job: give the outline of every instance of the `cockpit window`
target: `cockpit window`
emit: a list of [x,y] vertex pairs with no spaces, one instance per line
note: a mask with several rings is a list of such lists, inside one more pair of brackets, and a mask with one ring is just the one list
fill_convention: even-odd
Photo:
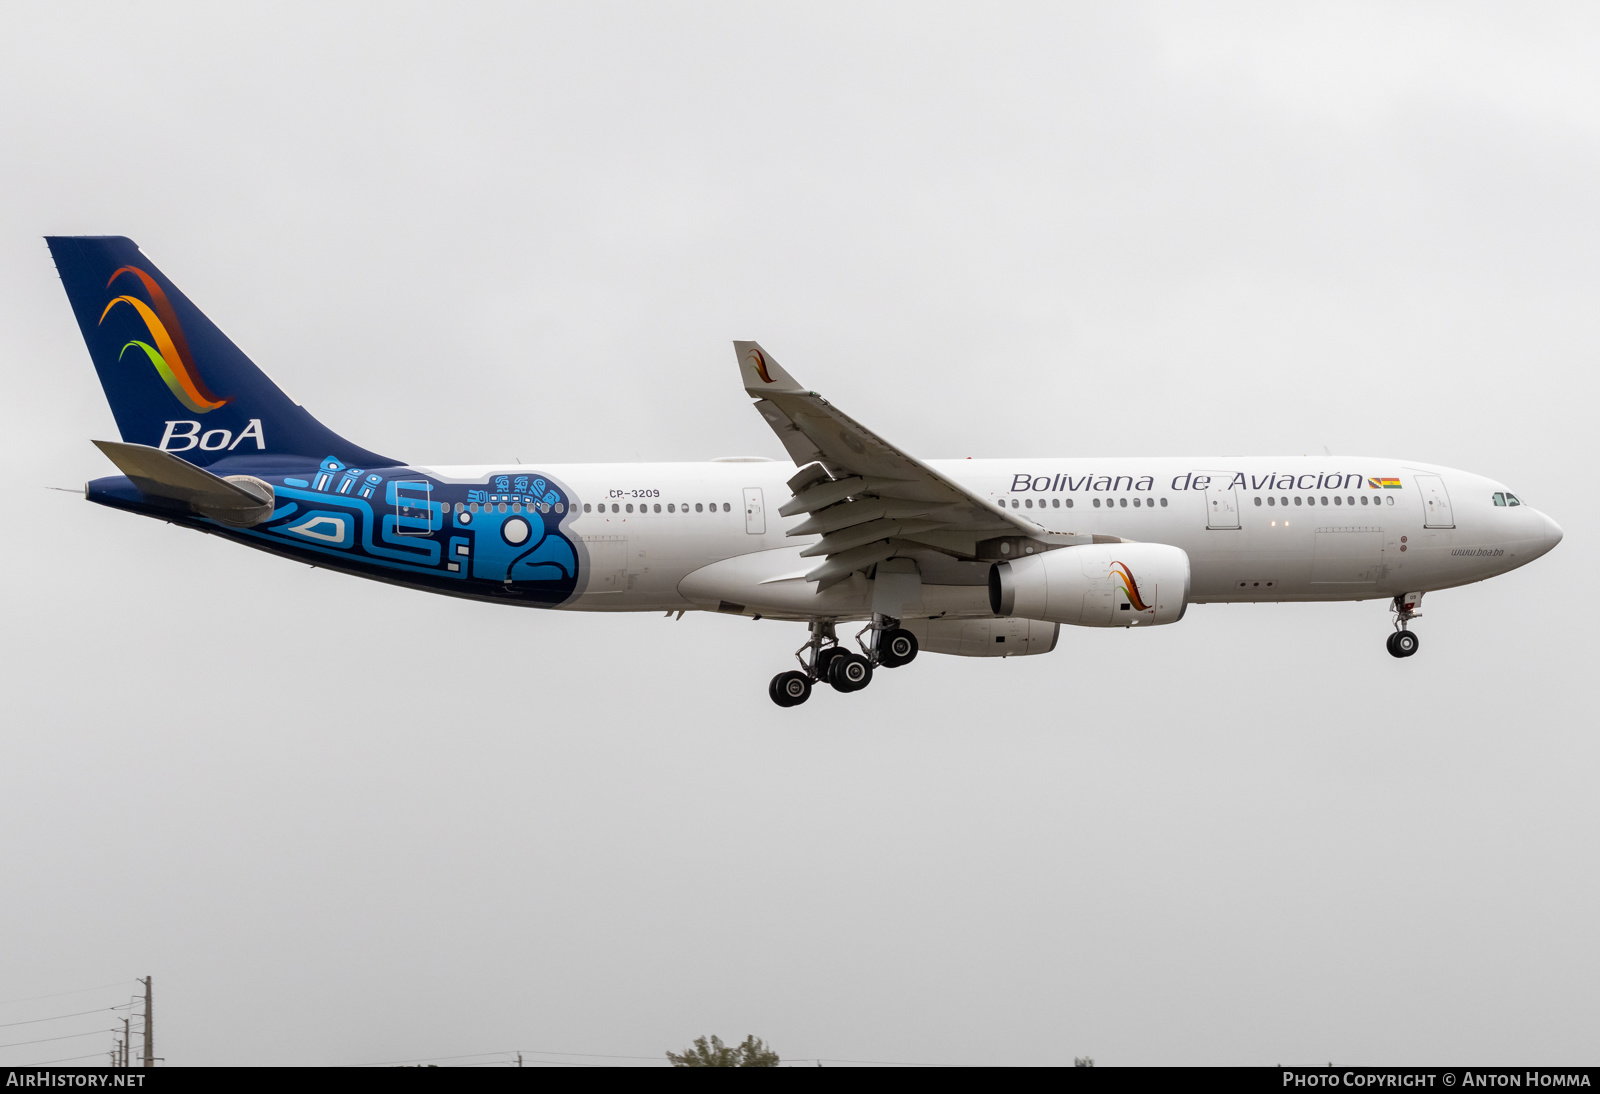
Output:
[[1518,498],[1513,494],[1507,492],[1505,495],[1507,506],[1518,506],[1522,504]]
[[1493,494],[1493,503],[1497,506],[1505,506],[1506,504],[1505,494],[1501,492],[1497,492]]

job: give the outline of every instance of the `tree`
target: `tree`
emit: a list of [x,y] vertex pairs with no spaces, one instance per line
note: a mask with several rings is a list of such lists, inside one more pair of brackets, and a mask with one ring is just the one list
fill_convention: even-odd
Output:
[[779,1054],[764,1045],[762,1040],[751,1035],[736,1047],[728,1047],[714,1034],[708,1039],[703,1036],[695,1039],[693,1046],[682,1053],[666,1052],[673,1067],[777,1067],[780,1062]]

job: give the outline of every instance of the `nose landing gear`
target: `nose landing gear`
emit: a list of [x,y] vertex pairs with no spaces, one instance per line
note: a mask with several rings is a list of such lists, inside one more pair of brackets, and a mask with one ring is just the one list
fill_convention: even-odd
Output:
[[1423,595],[1420,591],[1396,596],[1389,609],[1395,614],[1394,633],[1386,640],[1386,648],[1391,655],[1397,658],[1405,658],[1414,655],[1419,647],[1419,638],[1407,628],[1412,620],[1422,617],[1417,610]]
[[[899,626],[897,620],[878,615],[856,636],[864,653],[854,653],[839,644],[833,621],[813,621],[810,625],[810,639],[795,653],[802,670],[779,673],[769,684],[769,695],[778,706],[789,707],[799,705],[809,698],[815,684],[825,682],[842,694],[862,690],[871,683],[875,668],[896,668],[910,663],[917,655],[919,646],[915,635]],[[860,643],[861,636],[870,634],[869,642]]]

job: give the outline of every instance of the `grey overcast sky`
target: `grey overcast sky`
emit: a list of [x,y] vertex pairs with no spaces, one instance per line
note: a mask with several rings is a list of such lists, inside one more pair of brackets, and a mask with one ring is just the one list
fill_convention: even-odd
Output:
[[[980,1063],[1593,1063],[1600,1012],[1597,784],[1593,442],[1600,319],[1600,9],[1591,4],[807,4],[5,4],[0,7],[0,448],[5,512],[0,760],[0,1002],[154,974],[159,1052],[171,1064],[354,1064],[521,1049],[655,1058],[703,1033],[763,1036],[787,1058]],[[1052,655],[994,662],[927,656],[860,693],[781,712],[764,693],[803,636],[791,623],[526,612],[431,597],[311,569],[45,490],[114,472],[88,441],[117,433],[43,243],[44,233],[127,234],[288,391],[341,434],[415,462],[674,460],[783,453],[738,386],[730,339],[758,338],[793,372],[871,427],[924,457],[1358,453],[1443,463],[1500,478],[1566,528],[1561,548],[1513,575],[1428,597],[1417,658],[1387,657],[1384,605],[1200,607],[1158,632],[1065,633]],[[124,989],[0,1007],[7,1022],[123,1001]],[[107,1048],[102,1036],[0,1049],[0,1063],[27,1063]]]

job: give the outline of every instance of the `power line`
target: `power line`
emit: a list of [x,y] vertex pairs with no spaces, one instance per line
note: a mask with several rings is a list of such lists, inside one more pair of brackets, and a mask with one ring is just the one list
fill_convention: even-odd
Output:
[[[14,1003],[29,1002],[62,997],[69,995],[80,994],[122,986],[131,981],[125,980],[120,980],[115,983],[70,991],[17,999],[0,1001],[0,1006],[9,1005]],[[136,978],[133,982],[139,982]]]
[[122,1004],[117,1006],[95,1008],[87,1011],[52,1017],[4,1023],[0,1023],[0,1028],[7,1028],[27,1024],[35,1024],[108,1011],[117,1009],[121,1006],[126,1006],[131,1004]]
[[66,1035],[23,1042],[16,1042],[0,1045],[0,1049],[21,1046],[94,1035],[106,1032],[116,1032],[112,1030],[95,1030],[73,1035]]
[[29,1064],[9,1065],[5,1065],[9,1068],[16,1069],[22,1068],[45,1066],[51,1064],[68,1062],[93,1058],[100,1056],[102,1053],[97,1052],[80,1056],[68,1058],[61,1058]]
[[397,1061],[380,1062],[361,1066],[395,1066],[413,1063],[424,1063],[445,1060],[454,1060],[471,1059],[486,1056],[507,1056],[515,1050],[508,1050],[501,1052],[488,1052],[441,1057],[420,1058]]
[[[397,1061],[380,1062],[361,1066],[397,1066],[405,1064],[427,1063],[442,1061],[465,1060],[488,1056],[499,1056],[508,1058],[518,1052],[536,1055],[574,1056],[587,1058],[659,1061],[665,1059],[664,1055],[658,1056],[651,1056],[565,1052],[554,1050],[535,1050],[519,1049],[439,1057],[419,1058]],[[529,1063],[548,1063],[561,1061],[546,1061],[530,1060]],[[572,1066],[598,1066],[596,1065],[577,1065]],[[499,1061],[486,1061],[491,1064]]]

